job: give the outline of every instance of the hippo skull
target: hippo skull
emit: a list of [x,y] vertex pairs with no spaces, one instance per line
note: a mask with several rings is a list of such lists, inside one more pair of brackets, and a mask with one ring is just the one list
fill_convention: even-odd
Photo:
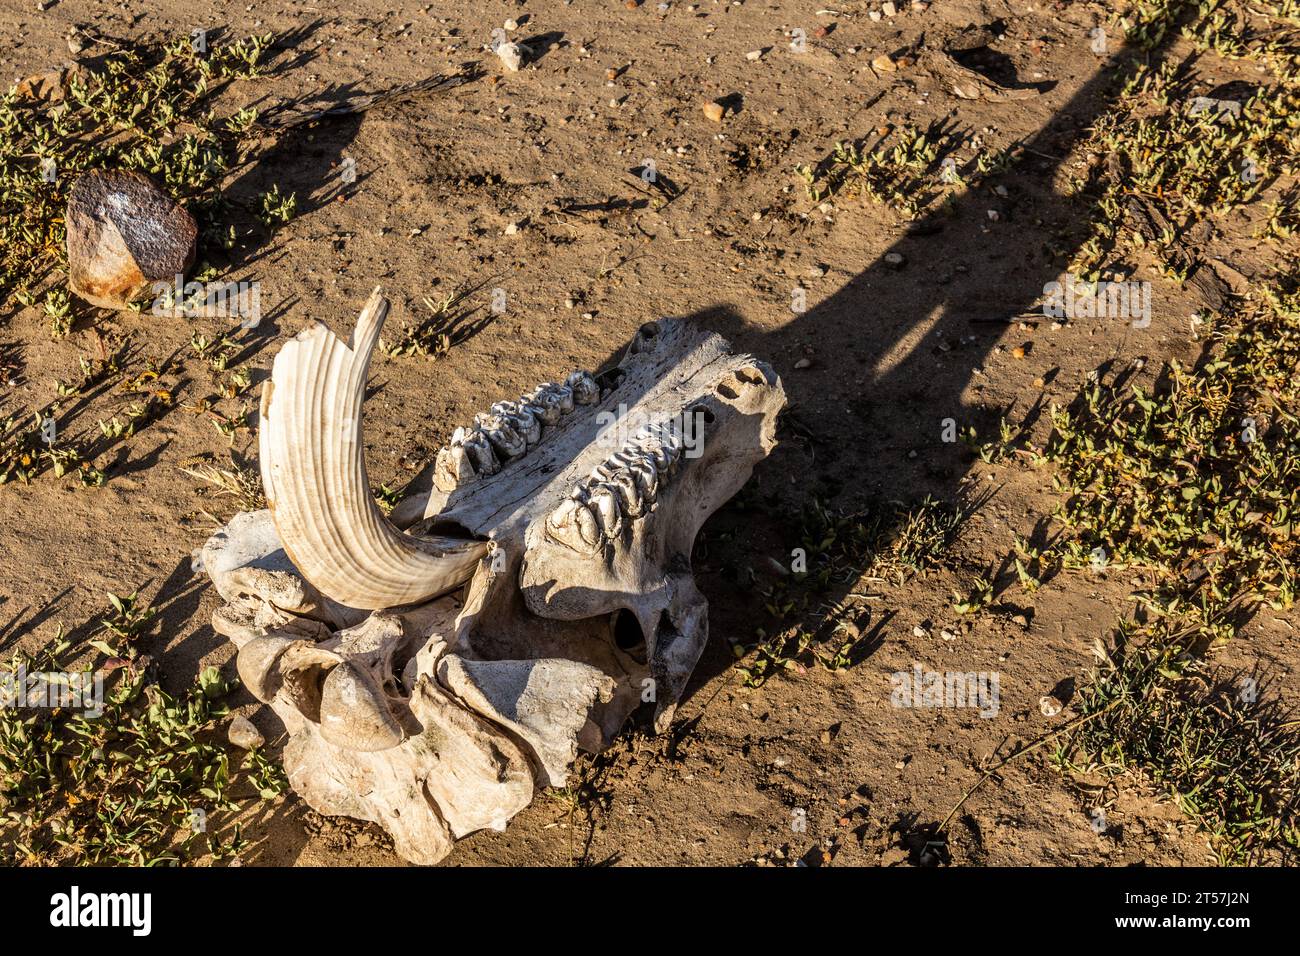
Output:
[[248,689],[280,715],[291,735],[283,757],[291,784],[314,809],[377,822],[392,835],[398,853],[414,863],[436,863],[460,837],[484,827],[503,828],[541,786],[563,786],[579,748],[595,752],[610,742],[634,708],[652,703],[656,732],[666,730],[707,639],[707,603],[691,576],[691,550],[702,523],[746,482],[754,465],[771,451],[784,392],[771,368],[749,356],[733,354],[723,339],[677,319],[650,323],[639,331],[618,363],[596,374],[576,371],[488,409],[455,434],[389,517],[371,498],[363,457],[362,404],[369,360],[388,310],[376,289],[347,344],[318,323],[282,347],[263,393],[259,439],[268,510],[238,515],[195,555],[226,602],[214,615],[214,627],[238,646],[237,667]]

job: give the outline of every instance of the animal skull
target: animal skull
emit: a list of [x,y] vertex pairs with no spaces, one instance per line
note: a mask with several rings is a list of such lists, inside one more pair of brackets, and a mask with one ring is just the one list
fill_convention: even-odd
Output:
[[643,325],[619,363],[595,375],[580,371],[495,406],[455,434],[388,519],[371,499],[363,456],[361,413],[368,365],[389,305],[376,289],[346,344],[318,322],[281,348],[262,398],[259,451],[269,510],[238,515],[195,555],[227,603],[214,614],[214,628],[238,645],[237,666],[245,685],[283,719],[291,735],[283,757],[291,784],[315,810],[378,822],[392,835],[398,852],[413,863],[436,863],[461,836],[486,827],[500,829],[531,800],[537,786],[562,786],[578,751],[605,747],[637,706],[653,701],[656,732],[666,729],[707,639],[707,602],[695,586],[689,561],[699,528],[748,478],[754,465],[771,451],[784,392],[771,368],[749,356],[733,354],[723,339],[677,319]]

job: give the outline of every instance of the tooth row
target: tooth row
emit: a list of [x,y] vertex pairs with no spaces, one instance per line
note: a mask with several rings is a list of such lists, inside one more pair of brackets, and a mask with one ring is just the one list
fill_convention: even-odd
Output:
[[580,370],[572,373],[561,383],[544,383],[518,400],[497,402],[487,412],[476,414],[473,426],[457,428],[448,444],[438,451],[433,482],[439,489],[448,492],[479,477],[497,473],[504,464],[516,458],[541,441],[544,427],[554,426],[576,406],[595,404],[600,398],[600,386],[589,372]]
[[582,554],[595,554],[604,544],[617,538],[637,520],[652,511],[656,503],[661,481],[674,471],[683,450],[682,436],[678,427],[669,422],[643,427],[624,448],[595,467],[590,475],[578,483],[571,494],[547,516],[547,534],[554,540]]

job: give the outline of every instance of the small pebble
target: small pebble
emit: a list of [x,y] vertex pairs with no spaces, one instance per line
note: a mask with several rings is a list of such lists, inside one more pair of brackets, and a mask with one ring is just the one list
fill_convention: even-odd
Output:
[[703,105],[703,112],[706,118],[716,123],[721,123],[725,113],[725,109],[721,103],[715,101],[711,101]]
[[1063,708],[1063,703],[1053,695],[1048,694],[1042,697],[1039,703],[1041,713],[1047,717],[1054,717],[1060,713]]
[[243,716],[237,716],[232,719],[228,732],[228,738],[231,744],[244,750],[253,750],[265,745],[265,738],[252,722]]

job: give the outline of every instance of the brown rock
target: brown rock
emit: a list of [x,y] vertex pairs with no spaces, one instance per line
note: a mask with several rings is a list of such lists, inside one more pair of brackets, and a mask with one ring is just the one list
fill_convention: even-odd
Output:
[[721,123],[725,113],[725,107],[720,103],[715,101],[711,101],[704,104],[703,109],[704,115],[713,122]]
[[64,97],[66,84],[71,74],[77,70],[76,64],[65,63],[60,67],[26,77],[17,83],[15,91],[19,98],[53,103],[61,101]]
[[66,213],[70,291],[94,305],[120,311],[149,292],[154,282],[172,280],[186,271],[194,262],[197,227],[193,217],[140,172],[121,170],[94,170],[83,173],[72,188]]

